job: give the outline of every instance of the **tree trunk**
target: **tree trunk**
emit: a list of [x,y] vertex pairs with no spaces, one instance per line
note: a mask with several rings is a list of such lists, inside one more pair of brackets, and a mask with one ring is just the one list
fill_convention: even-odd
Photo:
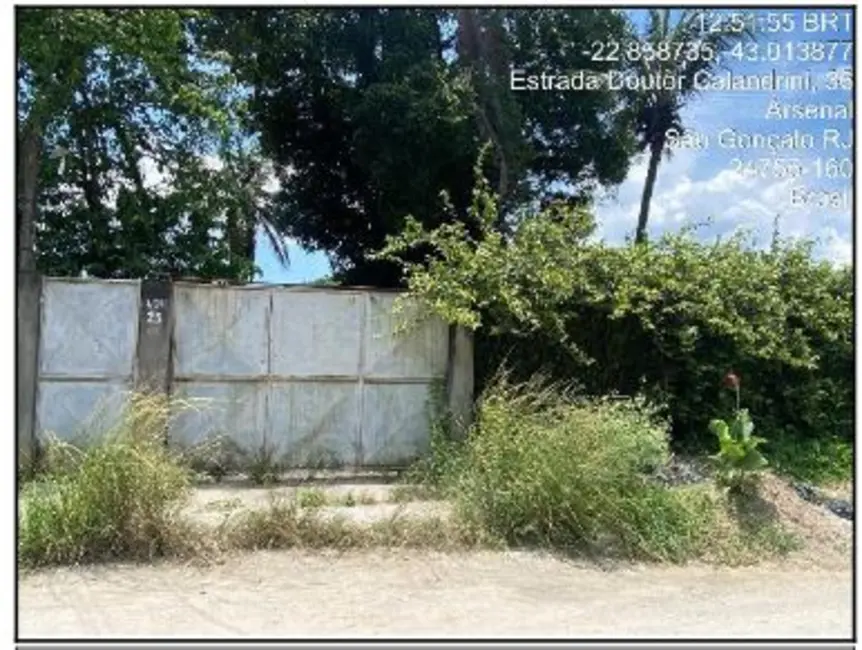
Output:
[[18,467],[30,472],[38,466],[40,454],[40,448],[34,435],[33,422],[35,415],[34,393],[27,390],[27,384],[33,379],[36,372],[36,351],[38,335],[33,332],[39,321],[39,280],[36,270],[35,235],[42,141],[38,125],[28,121],[23,127],[23,131],[18,142],[16,159],[17,201],[16,211],[17,241],[16,280],[19,293],[16,308],[16,350],[22,361],[17,364],[17,383],[22,387],[18,392],[18,407],[21,419],[18,430],[19,452]]
[[256,225],[252,222],[246,224],[246,233],[245,231],[246,243],[245,254],[247,258],[253,265],[255,261],[256,241]]
[[[497,94],[499,81],[506,78],[505,63],[501,58],[501,48],[498,42],[502,40],[501,26],[488,24],[477,9],[459,9],[457,13],[458,31],[458,55],[463,58],[465,66],[472,71],[475,86],[478,96],[476,100],[476,109],[480,132],[483,138],[491,141],[493,152],[499,167],[499,176],[496,190],[501,203],[505,200],[509,187],[509,167],[505,145],[501,136],[505,118],[500,100]],[[486,107],[490,109],[493,116],[489,116]],[[490,43],[491,39],[497,39],[498,43]],[[497,227],[502,227],[502,213],[500,222]]]
[[650,158],[641,203],[635,239],[636,243],[643,243],[646,239],[646,231],[650,204],[657,176],[657,173],[663,149],[664,140],[657,140],[650,145]]
[[227,221],[225,227],[225,233],[229,248],[230,256],[232,261],[238,258],[245,258],[247,247],[247,240],[245,234],[244,221],[240,208],[236,208],[228,212]]
[[27,272],[36,271],[35,242],[39,175],[41,162],[42,146],[40,128],[29,121],[24,127],[18,150],[17,169],[18,192],[17,229],[18,251],[17,270]]

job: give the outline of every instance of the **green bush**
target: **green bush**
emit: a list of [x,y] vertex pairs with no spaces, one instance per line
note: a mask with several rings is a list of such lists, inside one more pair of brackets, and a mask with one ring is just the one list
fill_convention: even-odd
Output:
[[[420,303],[419,313],[432,313],[476,331],[477,383],[484,386],[504,361],[516,380],[525,380],[538,372],[566,382],[575,377],[589,395],[644,393],[656,403],[666,404],[675,443],[701,449],[709,447],[708,422],[733,408],[732,396],[721,389],[721,379],[731,367],[750,380],[745,402],[758,416],[758,427],[769,440],[786,437],[803,440],[853,439],[853,290],[851,269],[814,261],[811,242],[791,242],[775,237],[770,250],[758,250],[744,233],[712,243],[699,242],[690,229],[649,244],[613,247],[591,240],[595,222],[586,210],[559,205],[521,219],[509,237],[496,232],[497,204],[486,182],[479,182],[468,220],[480,234],[474,236],[458,222],[428,231],[409,218],[404,233],[390,239],[378,257],[403,262],[411,299]],[[425,263],[410,262],[409,252],[418,249],[434,251]]]
[[166,399],[156,397],[134,396],[124,418],[116,428],[92,439],[87,447],[80,449],[55,440],[47,445],[43,470],[37,478],[24,485],[19,495],[19,517],[18,558],[25,565],[78,562],[112,558],[148,558],[164,553],[181,530],[173,519],[174,507],[185,494],[188,487],[188,473],[168,450],[164,442],[164,427],[169,409]]
[[852,443],[836,437],[820,439],[800,439],[785,436],[781,438],[767,442],[765,446],[772,465],[776,470],[793,478],[818,485],[825,485],[845,482],[852,479],[854,464],[854,451]]
[[464,520],[510,543],[545,545],[590,553],[615,554],[632,558],[683,560],[697,553],[710,528],[712,506],[708,495],[698,490],[671,490],[648,482],[646,473],[668,461],[667,428],[640,402],[610,400],[584,401],[536,381],[515,386],[502,377],[485,392],[479,404],[477,419],[461,453],[462,457],[447,486]]
[[[555,308],[565,317],[564,338],[546,330],[532,339],[506,334],[494,336],[486,332],[477,337],[477,356],[484,365],[478,371],[488,377],[502,358],[524,377],[541,370],[557,377],[577,377],[587,391],[595,395],[615,391],[630,395],[640,390],[667,406],[677,443],[702,449],[712,441],[704,437],[709,421],[734,408],[732,393],[722,390],[721,379],[730,367],[749,380],[745,403],[758,414],[759,428],[767,438],[830,439],[852,440],[853,377],[852,294],[849,271],[814,262],[804,244],[782,245],[766,253],[747,248],[741,236],[712,246],[696,242],[690,235],[679,235],[644,248],[585,247],[593,261],[591,284],[611,288],[577,297]],[[580,356],[566,355],[565,346],[575,346]]]

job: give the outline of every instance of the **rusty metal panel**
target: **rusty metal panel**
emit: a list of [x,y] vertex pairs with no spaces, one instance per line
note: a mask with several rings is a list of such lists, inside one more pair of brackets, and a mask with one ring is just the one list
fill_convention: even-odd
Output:
[[395,334],[399,317],[392,312],[396,295],[383,293],[369,293],[364,343],[365,349],[365,376],[377,378],[432,378],[441,377],[445,374],[448,351],[448,327],[442,320],[430,319],[404,334]]
[[363,465],[372,466],[388,466],[405,465],[426,452],[429,447],[430,399],[431,393],[430,384],[366,384],[363,389],[364,411],[362,431]]
[[[210,439],[223,437],[232,441],[243,450],[252,453],[261,447],[264,441],[267,422],[266,411],[266,385],[261,382],[189,382],[178,385],[176,391],[181,410],[173,419],[170,434],[171,442],[181,448],[192,447]],[[181,404],[184,399],[188,404]]]
[[354,292],[347,293],[280,290],[273,290],[273,299],[271,325],[271,372],[276,375],[289,376],[357,376],[359,372],[361,338],[360,334],[361,314],[363,294]]
[[87,442],[90,438],[108,433],[119,421],[128,397],[129,386],[126,382],[70,381],[51,381],[41,380],[37,398],[37,430],[41,437],[50,432],[62,440],[70,442]]
[[248,288],[193,286],[177,285],[174,292],[175,310],[175,344],[174,371],[176,376],[185,377],[200,375],[235,377],[255,377],[268,373],[268,326],[270,294],[267,290]]
[[40,356],[40,375],[52,375],[68,377],[131,377],[133,373],[137,339],[140,281],[110,282],[73,282],[57,279],[46,279],[44,283]]
[[270,390],[268,415],[269,427],[267,438],[279,458],[291,467],[301,467],[330,468],[357,465],[360,459],[359,438],[359,385],[354,382],[315,382],[274,383]]

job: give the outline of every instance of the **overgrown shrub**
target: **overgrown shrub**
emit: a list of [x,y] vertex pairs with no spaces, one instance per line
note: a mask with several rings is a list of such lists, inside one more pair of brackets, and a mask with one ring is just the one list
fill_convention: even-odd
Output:
[[449,478],[448,488],[464,520],[511,543],[540,544],[577,551],[679,561],[696,554],[710,531],[712,506],[708,494],[697,489],[673,490],[650,483],[645,475],[669,459],[667,429],[643,403],[611,400],[587,401],[535,381],[515,386],[502,377],[486,391],[478,408],[477,419],[463,449],[456,473]]
[[[483,180],[476,188],[468,222],[477,225],[478,237],[458,222],[429,231],[410,219],[402,235],[391,238],[378,257],[402,261],[411,299],[420,301],[420,313],[432,313],[476,331],[477,380],[480,387],[505,363],[516,379],[524,380],[539,371],[566,382],[575,378],[590,395],[643,393],[667,406],[676,443],[701,447],[709,445],[707,423],[732,409],[731,397],[721,390],[720,379],[729,366],[755,381],[745,397],[748,407],[758,414],[758,427],[766,438],[853,440],[853,293],[851,269],[814,261],[811,242],[790,242],[775,236],[771,249],[759,251],[744,233],[713,243],[699,242],[690,229],[649,244],[614,247],[593,241],[594,221],[586,210],[554,205],[541,213],[521,219],[510,236],[500,235],[496,200]],[[408,252],[418,249],[434,251],[425,263],[410,262]]]
[[797,438],[786,436],[778,439],[770,440],[764,445],[772,466],[777,470],[796,479],[819,485],[825,485],[845,482],[852,479],[854,464],[854,451],[852,442],[837,437],[827,438]]
[[91,437],[87,446],[82,449],[56,440],[49,441],[46,447],[42,471],[36,479],[24,485],[19,496],[18,560],[27,565],[76,562],[110,558],[149,558],[163,553],[176,542],[182,530],[181,522],[174,520],[174,508],[186,493],[190,476],[165,445],[164,427],[170,414],[170,406],[165,398],[139,395],[133,397],[124,417],[112,430]]

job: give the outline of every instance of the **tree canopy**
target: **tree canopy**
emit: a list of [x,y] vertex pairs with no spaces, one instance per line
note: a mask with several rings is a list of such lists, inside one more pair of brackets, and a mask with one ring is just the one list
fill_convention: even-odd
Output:
[[[391,285],[401,280],[396,266],[369,261],[365,254],[380,247],[386,236],[399,231],[408,214],[430,227],[450,218],[465,220],[475,178],[472,169],[482,146],[491,141],[495,151],[486,170],[503,199],[502,221],[517,213],[517,208],[559,194],[566,186],[572,198],[584,200],[596,183],[618,183],[624,179],[635,143],[618,96],[610,92],[520,92],[510,89],[510,71],[567,73],[581,68],[602,69],[579,44],[624,33],[627,24],[617,13],[605,10],[469,10],[369,8],[341,9],[238,9],[213,13],[209,41],[233,55],[236,75],[251,88],[249,128],[261,134],[263,151],[281,170],[283,189],[276,201],[284,232],[305,246],[329,252],[335,267],[351,282]],[[453,209],[447,213],[439,196],[445,190]]]
[[[643,125],[647,99],[606,89],[582,91],[517,90],[511,77],[622,69],[624,61],[594,60],[592,44],[630,38],[633,28],[621,11],[594,9],[363,8],[99,9],[19,8],[19,247],[24,260],[38,249],[37,262],[43,272],[118,277],[158,273],[247,279],[252,276],[257,235],[264,232],[285,262],[287,238],[329,255],[337,277],[348,283],[394,285],[403,281],[397,265],[367,256],[402,228],[408,214],[429,228],[454,220],[477,232],[468,210],[480,149],[491,143],[482,171],[499,197],[498,233],[509,232],[523,215],[553,201],[587,204],[597,187],[621,183],[637,150],[637,125]],[[272,196],[263,188],[270,168],[281,188]]]
[[[248,195],[254,176],[247,173],[253,149],[244,145],[240,116],[244,106],[229,66],[203,47],[197,34],[205,13],[170,9],[73,9],[22,8],[18,10],[19,183],[19,230],[23,231],[24,258],[36,243],[38,268],[45,273],[63,275],[87,274],[103,277],[138,277],[155,273],[227,277],[250,277],[253,261],[249,251],[246,220],[254,214]],[[220,169],[211,169],[217,159]]]

